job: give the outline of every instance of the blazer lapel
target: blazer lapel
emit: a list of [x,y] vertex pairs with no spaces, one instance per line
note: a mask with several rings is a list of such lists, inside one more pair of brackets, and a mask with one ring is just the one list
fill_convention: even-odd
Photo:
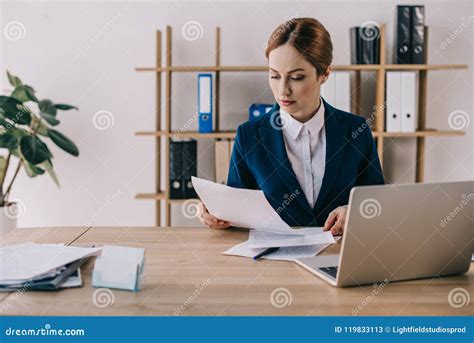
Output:
[[345,135],[347,123],[340,120],[336,109],[331,106],[323,99],[325,108],[325,119],[326,141],[326,165],[320,192],[314,207],[313,210],[320,209],[329,194],[331,189],[337,180],[336,179],[342,161],[344,144],[346,144],[346,140]]
[[279,112],[279,108],[278,104],[275,104],[271,111],[267,114],[267,118],[264,124],[258,129],[264,146],[274,169],[288,189],[288,194],[292,194],[298,190],[299,194],[296,198],[299,203],[304,210],[305,213],[312,213],[311,208],[297,179],[290,162],[286,150],[282,130],[271,123],[280,123]]

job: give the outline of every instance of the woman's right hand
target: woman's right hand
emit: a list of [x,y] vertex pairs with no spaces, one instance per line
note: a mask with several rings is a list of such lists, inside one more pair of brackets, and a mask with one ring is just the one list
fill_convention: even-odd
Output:
[[205,206],[201,201],[198,206],[199,212],[199,219],[202,224],[214,229],[225,229],[230,227],[230,223],[228,221],[224,221],[217,218],[208,212],[207,208]]

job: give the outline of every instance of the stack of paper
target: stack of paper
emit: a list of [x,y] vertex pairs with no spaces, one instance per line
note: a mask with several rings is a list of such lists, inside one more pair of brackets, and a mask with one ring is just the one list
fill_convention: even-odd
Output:
[[327,232],[322,232],[322,227],[313,227],[314,233],[303,236],[296,236],[273,234],[266,232],[250,231],[248,240],[233,247],[222,254],[229,255],[240,256],[253,258],[270,247],[280,247],[277,251],[262,257],[264,259],[288,261],[294,261],[299,258],[315,256],[331,244],[335,243],[341,237],[334,238],[331,234],[327,235]]
[[249,240],[238,245],[224,252],[223,254],[253,257],[270,247],[278,247],[279,249],[271,254],[265,256],[266,259],[293,260],[297,258],[314,256],[330,244],[337,242],[329,231],[323,233],[323,227],[310,227],[299,229],[293,229],[282,219],[269,203],[262,190],[254,190],[234,188],[195,177],[192,177],[193,186],[210,213],[219,219],[227,221],[233,226],[252,229],[249,235]]
[[310,232],[308,232],[304,235],[285,235],[270,233],[271,232],[250,231],[249,236],[249,247],[252,248],[289,247],[308,246],[330,244],[332,244],[336,242],[334,238],[330,232],[323,232],[323,227],[312,227]]
[[102,248],[88,248],[65,246],[61,244],[46,244],[24,243],[22,244],[0,247],[0,290],[11,290],[24,287],[27,289],[57,288],[88,258],[99,254]]

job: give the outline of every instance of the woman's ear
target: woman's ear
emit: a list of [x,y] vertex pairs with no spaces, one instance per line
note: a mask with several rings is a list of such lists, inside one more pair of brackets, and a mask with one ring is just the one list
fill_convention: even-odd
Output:
[[321,85],[325,83],[329,77],[330,74],[332,70],[332,66],[330,65],[323,74],[320,75],[320,81]]

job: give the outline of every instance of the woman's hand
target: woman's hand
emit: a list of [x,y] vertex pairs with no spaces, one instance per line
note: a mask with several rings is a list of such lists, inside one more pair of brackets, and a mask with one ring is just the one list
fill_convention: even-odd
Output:
[[343,206],[340,206],[335,209],[329,214],[327,219],[324,225],[323,231],[327,231],[330,230],[330,231],[333,236],[338,235],[342,235],[343,233],[347,210],[347,205]]
[[210,214],[205,206],[201,201],[198,206],[199,214],[199,219],[201,223],[209,227],[209,228],[218,229],[225,229],[229,227],[230,227],[230,223],[227,221],[220,220],[214,216]]

